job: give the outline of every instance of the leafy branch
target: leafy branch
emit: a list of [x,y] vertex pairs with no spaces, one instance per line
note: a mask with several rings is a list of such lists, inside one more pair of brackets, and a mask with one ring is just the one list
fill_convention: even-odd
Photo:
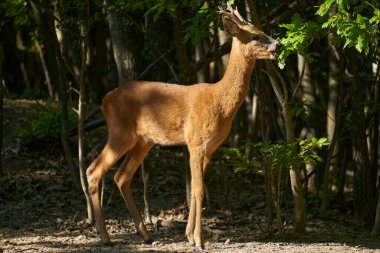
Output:
[[372,50],[376,49],[379,42],[380,9],[366,1],[355,4],[348,0],[328,0],[321,4],[315,13],[317,17],[315,21],[311,20],[304,21],[299,14],[294,14],[289,24],[282,24],[279,26],[286,29],[285,36],[279,40],[284,46],[279,58],[279,64],[280,68],[284,68],[287,57],[294,52],[304,55],[307,61],[312,62],[317,54],[306,51],[307,46],[317,39],[325,38],[329,33],[333,35],[333,43],[344,48],[355,48],[357,51],[366,55],[370,54]]
[[[264,169],[269,168],[279,170],[288,169],[301,163],[306,164],[311,164],[315,165],[323,160],[322,159],[317,152],[330,144],[327,138],[310,138],[312,139],[298,140],[292,143],[287,143],[283,141],[280,141],[276,143],[259,143],[255,144],[250,142],[247,142],[239,147],[230,149],[226,148],[223,149],[224,156],[228,159],[235,172],[257,173]],[[244,152],[248,148],[252,148],[256,152],[254,156],[249,155]],[[296,155],[293,152],[295,145],[299,151]]]

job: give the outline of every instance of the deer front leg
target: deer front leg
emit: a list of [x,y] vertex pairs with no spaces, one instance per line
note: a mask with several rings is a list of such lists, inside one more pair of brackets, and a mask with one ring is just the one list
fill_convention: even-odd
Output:
[[204,195],[204,184],[203,180],[204,176],[204,160],[205,152],[201,149],[190,149],[190,163],[192,182],[192,195],[190,207],[189,217],[186,232],[190,244],[195,244],[196,250],[201,252],[204,248],[202,236],[202,207]]
[[[195,245],[194,238],[194,233],[196,217],[196,204],[195,191],[193,190],[191,192],[191,198],[190,205],[189,209],[190,209],[187,226],[186,229],[186,235],[190,245],[194,246]],[[203,165],[203,176],[204,174],[206,169],[211,155],[209,156],[206,155],[204,158]],[[194,190],[194,186],[192,186],[192,190],[193,188]]]
[[118,187],[127,207],[129,210],[133,219],[137,232],[143,236],[145,243],[150,244],[153,242],[152,238],[149,232],[144,225],[143,220],[132,195],[131,186],[132,180],[135,173],[141,163],[153,145],[142,142],[138,142],[134,148],[130,151],[120,167],[116,173],[114,178],[115,182]]

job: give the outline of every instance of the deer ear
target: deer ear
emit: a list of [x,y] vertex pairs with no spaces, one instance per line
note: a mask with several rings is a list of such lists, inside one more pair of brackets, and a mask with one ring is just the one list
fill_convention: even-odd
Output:
[[239,28],[238,24],[235,23],[232,19],[227,16],[224,16],[222,17],[224,29],[232,36],[236,37],[239,33]]

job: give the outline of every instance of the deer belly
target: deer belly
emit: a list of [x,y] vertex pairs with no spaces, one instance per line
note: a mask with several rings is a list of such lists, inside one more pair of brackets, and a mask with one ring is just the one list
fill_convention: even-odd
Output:
[[159,124],[156,121],[155,124],[143,124],[138,127],[137,134],[145,139],[155,143],[155,144],[166,145],[178,145],[185,144],[183,129],[180,125],[173,124],[169,125],[163,124]]

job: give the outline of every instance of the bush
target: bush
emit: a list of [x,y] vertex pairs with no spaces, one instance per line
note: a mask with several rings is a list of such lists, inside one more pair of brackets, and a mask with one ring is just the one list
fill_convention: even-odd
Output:
[[[23,126],[21,128],[18,135],[22,140],[23,144],[28,146],[33,145],[34,148],[36,144],[60,144],[61,132],[61,123],[62,111],[60,107],[54,106],[50,103],[44,104],[37,104],[32,106],[35,107],[36,115],[33,119],[30,120]],[[70,128],[69,131],[74,129],[76,124],[76,117],[73,112],[69,114],[69,124]]]

